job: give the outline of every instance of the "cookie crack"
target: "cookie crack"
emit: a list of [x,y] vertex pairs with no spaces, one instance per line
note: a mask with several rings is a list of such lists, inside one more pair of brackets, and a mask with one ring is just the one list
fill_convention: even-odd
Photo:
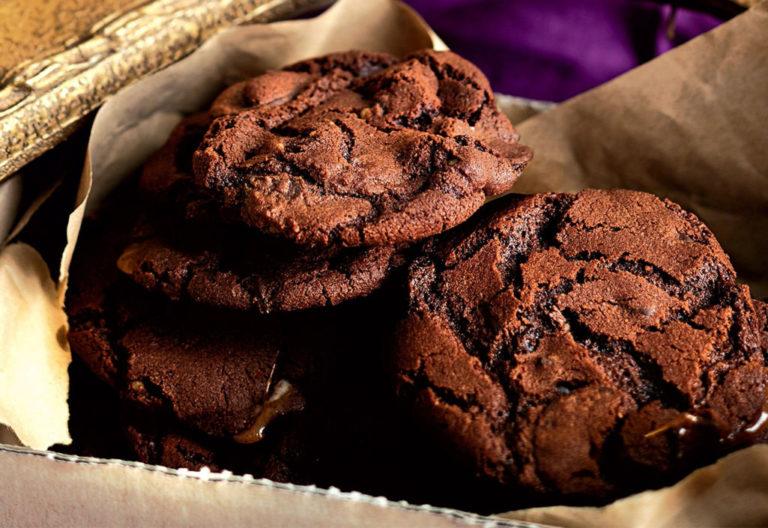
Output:
[[466,84],[483,93],[483,100],[477,110],[468,116],[462,116],[470,126],[474,126],[479,120],[483,111],[490,101],[490,97],[487,91],[482,87],[473,79],[456,70],[451,64],[444,64],[442,68],[431,55],[422,55],[415,57],[417,61],[429,67],[439,82],[447,78],[460,83]]
[[[129,394],[134,391],[139,391],[140,395],[134,395],[131,399],[149,403],[152,407],[160,407],[165,413],[173,413],[173,404],[172,399],[168,397],[164,390],[149,377],[144,374],[134,379],[126,380],[127,388]],[[135,384],[140,385],[140,388],[133,385]]]
[[[666,406],[680,410],[687,408],[687,398],[675,385],[663,379],[662,367],[649,356],[638,351],[630,340],[622,339],[614,339],[594,331],[581,321],[577,313],[569,309],[564,309],[560,311],[567,322],[570,335],[575,341],[591,352],[592,357],[600,364],[603,370],[621,390],[626,391],[639,406],[654,399],[662,401]],[[610,364],[611,358],[622,358],[623,364],[616,365]]]
[[408,383],[413,391],[418,392],[431,391],[441,403],[458,408],[464,413],[468,414],[474,418],[475,417],[483,414],[484,409],[475,395],[471,394],[466,397],[461,397],[451,388],[434,384],[425,373],[423,362],[420,363],[416,370],[401,370],[399,373],[400,377]]
[[340,119],[334,119],[333,123],[341,130],[345,137],[344,142],[345,148],[342,154],[343,157],[348,164],[352,165],[354,161],[352,155],[356,143],[354,131],[345,123]]

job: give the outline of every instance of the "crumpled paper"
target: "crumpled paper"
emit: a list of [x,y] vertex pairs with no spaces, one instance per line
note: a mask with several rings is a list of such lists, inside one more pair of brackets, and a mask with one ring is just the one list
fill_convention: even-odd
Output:
[[715,464],[696,471],[674,486],[662,490],[640,493],[615,502],[602,508],[584,507],[564,507],[560,506],[523,510],[501,515],[505,518],[571,528],[603,528],[622,527],[645,528],[762,527],[768,525],[768,445],[759,445],[728,455]]
[[66,419],[68,415],[66,373],[71,358],[66,340],[66,317],[61,308],[60,297],[46,264],[37,252],[28,245],[10,242],[51,192],[46,192],[32,203],[17,220],[22,184],[21,175],[0,183],[0,408],[0,423],[13,425],[13,430],[0,426],[0,441],[19,443],[42,449],[59,442],[68,443],[70,439]]
[[67,422],[61,418],[68,416],[68,385],[64,383],[70,358],[66,337],[67,321],[60,304],[58,292],[43,258],[30,246],[19,242],[4,247],[0,253],[0,344],[0,423],[9,424],[21,442],[32,447],[43,448],[57,442],[69,442]]
[[[536,156],[515,191],[570,191],[588,186],[636,188],[656,192],[695,210],[715,230],[741,273],[760,292],[764,292],[768,237],[768,147],[766,143],[768,59],[763,43],[768,27],[768,8],[763,4],[716,30],[608,84],[521,123],[523,142],[534,147]],[[99,111],[92,129],[87,163],[75,209],[65,222],[69,241],[62,257],[59,290],[53,290],[47,272],[34,263],[38,257],[31,248],[9,246],[3,251],[0,271],[25,269],[24,295],[0,315],[0,329],[14,325],[24,298],[36,299],[26,310],[43,323],[35,329],[42,337],[33,345],[52,354],[35,360],[34,368],[56,381],[38,403],[55,410],[43,424],[26,411],[2,416],[28,445],[43,447],[45,438],[54,439],[66,424],[66,363],[54,361],[62,348],[55,336],[60,333],[61,304],[69,265],[84,211],[95,207],[121,179],[135,170],[162,143],[181,116],[205,105],[224,85],[249,75],[321,53],[356,48],[403,53],[425,47],[445,47],[414,12],[391,0],[340,0],[334,7],[315,19],[231,29],[206,43],[193,55],[119,93]],[[507,517],[578,526],[596,523],[646,527],[650,522],[644,511],[653,512],[653,526],[712,525],[725,518],[721,501],[731,501],[727,521],[740,525],[765,521],[764,510],[734,499],[744,489],[751,489],[751,502],[768,502],[768,448],[760,446],[741,451],[693,474],[672,488],[637,495],[603,508],[547,508],[503,514]],[[31,388],[16,383],[17,392],[0,392],[0,410],[32,398]],[[5,373],[16,381],[29,372],[32,359],[14,364]],[[17,359],[32,358],[28,341],[9,354]],[[526,115],[513,100],[504,100],[504,107],[520,119]],[[711,483],[707,500],[696,500],[704,482]],[[4,341],[0,331],[2,354],[15,343]],[[755,468],[741,479],[744,468]],[[168,493],[173,494],[173,482],[168,482]]]

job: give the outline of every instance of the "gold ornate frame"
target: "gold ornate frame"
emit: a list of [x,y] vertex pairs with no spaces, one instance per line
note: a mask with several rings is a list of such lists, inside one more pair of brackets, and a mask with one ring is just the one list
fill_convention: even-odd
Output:
[[[266,22],[295,15],[333,3],[329,0],[156,0],[148,2],[123,2],[133,7],[109,14],[87,29],[72,27],[60,29],[71,33],[66,35],[56,34],[56,40],[64,43],[55,49],[43,50],[42,56],[33,57],[7,69],[0,68],[0,181],[30,161],[66,138],[78,121],[101,104],[109,96],[125,86],[178,60],[195,49],[214,33],[228,26],[251,22]],[[78,0],[69,3],[81,11],[70,14],[70,18],[82,17],[84,7],[100,0]],[[33,9],[34,0],[23,0],[25,9]],[[66,10],[68,2],[59,2],[59,7]],[[41,10],[41,16],[51,14]],[[36,38],[28,34],[24,38]]]

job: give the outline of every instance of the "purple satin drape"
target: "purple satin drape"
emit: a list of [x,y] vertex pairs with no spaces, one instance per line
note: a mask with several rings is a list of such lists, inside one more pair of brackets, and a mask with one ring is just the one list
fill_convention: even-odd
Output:
[[670,6],[631,0],[405,0],[423,16],[451,48],[476,63],[488,76],[495,90],[512,95],[551,101],[561,101],[606,81],[716,26],[721,21],[711,16],[682,9],[674,13],[674,34],[670,40],[668,33],[673,10]]

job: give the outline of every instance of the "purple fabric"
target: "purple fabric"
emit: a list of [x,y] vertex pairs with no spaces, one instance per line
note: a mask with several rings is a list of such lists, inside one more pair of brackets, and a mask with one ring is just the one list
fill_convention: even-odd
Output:
[[671,42],[666,33],[673,8],[648,2],[624,0],[405,0],[421,14],[451,48],[476,63],[488,76],[495,90],[512,95],[544,100],[561,101],[604,82],[718,25],[720,21],[711,16],[681,9],[675,13],[674,37]]

